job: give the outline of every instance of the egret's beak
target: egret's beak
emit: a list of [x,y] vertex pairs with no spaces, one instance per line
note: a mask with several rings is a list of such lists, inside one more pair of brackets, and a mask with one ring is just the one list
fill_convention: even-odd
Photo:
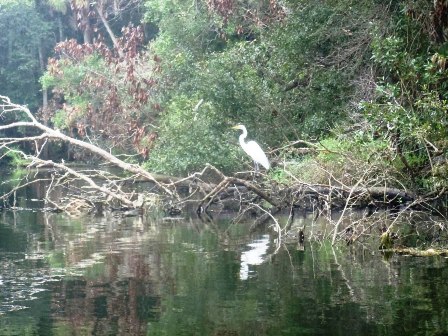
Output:
[[232,126],[231,129],[240,129],[240,126],[238,125],[234,126]]

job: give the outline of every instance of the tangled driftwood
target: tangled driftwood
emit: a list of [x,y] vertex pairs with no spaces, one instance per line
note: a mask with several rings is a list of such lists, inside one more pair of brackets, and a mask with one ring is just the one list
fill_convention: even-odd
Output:
[[[27,107],[12,103],[7,97],[0,96],[0,118],[7,120],[23,120],[0,125],[0,132],[13,130],[19,128],[33,129],[33,136],[14,137],[0,136],[0,158],[9,153],[20,155],[29,162],[27,168],[36,168],[49,167],[53,169],[46,195],[47,202],[59,210],[68,211],[74,207],[79,211],[93,208],[98,202],[115,209],[123,209],[127,214],[140,215],[147,201],[154,202],[153,195],[158,194],[169,214],[179,214],[183,207],[191,204],[199,215],[207,214],[213,207],[227,203],[233,203],[233,209],[242,212],[251,208],[259,214],[252,227],[256,228],[270,219],[276,224],[272,226],[279,236],[289,230],[295,209],[317,211],[318,216],[339,209],[341,214],[338,220],[333,222],[332,239],[333,243],[339,238],[349,235],[348,241],[353,244],[367,229],[363,229],[358,232],[351,227],[340,229],[340,225],[347,210],[356,207],[366,207],[370,209],[389,207],[401,207],[406,210],[424,203],[428,200],[440,197],[441,193],[432,194],[425,198],[417,196],[409,191],[379,186],[361,178],[351,187],[337,181],[331,185],[311,184],[298,181],[291,185],[282,185],[261,176],[253,176],[246,178],[227,176],[211,165],[207,165],[204,170],[184,178],[159,177],[151,174],[138,165],[125,162],[109,152],[94,145],[68,136],[41,123],[34,117]],[[65,142],[91,152],[103,159],[105,163],[121,168],[128,175],[120,177],[99,169],[84,171],[70,167],[67,163],[41,159],[42,150],[49,139]],[[77,201],[70,200],[65,204],[60,204],[50,196],[50,190],[59,186],[66,186],[75,180],[82,181],[87,188],[78,188],[83,195],[74,197]],[[33,179],[24,179],[9,191],[0,196],[4,201],[19,189],[32,183]],[[137,192],[131,187],[142,180],[152,185],[151,191]],[[26,153],[14,146],[23,142],[34,143],[34,154]],[[282,229],[274,216],[284,210],[289,216],[288,222]],[[390,232],[396,220],[385,229]],[[205,177],[212,172],[213,178]],[[125,189],[124,184],[132,185]]]

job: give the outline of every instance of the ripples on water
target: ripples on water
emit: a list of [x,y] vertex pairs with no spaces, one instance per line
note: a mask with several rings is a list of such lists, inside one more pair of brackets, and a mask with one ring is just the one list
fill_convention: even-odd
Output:
[[448,332],[448,312],[446,308],[448,297],[448,271],[446,258],[415,258],[394,256],[387,261],[375,248],[336,246],[319,243],[307,243],[304,250],[298,250],[295,244],[277,246],[274,237],[264,233],[249,236],[248,231],[251,222],[234,224],[227,220],[207,224],[191,220],[161,221],[137,218],[118,218],[113,216],[72,218],[65,215],[26,211],[16,212],[4,211],[0,223],[0,335],[65,335],[69,334],[104,335],[346,335],[348,328],[352,334],[369,335],[412,335],[424,333]]
[[0,295],[1,299],[0,308],[0,316],[8,312],[27,308],[27,305],[21,305],[20,303],[35,299],[37,298],[36,294],[46,290],[43,286],[44,286],[47,281],[51,280],[51,277],[43,271],[38,269],[33,270],[36,272],[32,275],[28,272],[25,259],[20,259],[22,256],[2,254],[0,260],[1,269],[0,282]]

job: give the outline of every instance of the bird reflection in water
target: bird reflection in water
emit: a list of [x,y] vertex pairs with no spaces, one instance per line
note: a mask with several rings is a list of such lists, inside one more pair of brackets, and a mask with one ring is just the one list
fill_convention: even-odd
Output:
[[245,251],[243,251],[241,255],[240,274],[240,280],[246,280],[252,275],[253,277],[253,272],[249,271],[249,266],[257,265],[261,265],[266,259],[266,253],[269,247],[269,235],[264,235],[259,239],[255,240],[251,243],[246,245],[252,249]]

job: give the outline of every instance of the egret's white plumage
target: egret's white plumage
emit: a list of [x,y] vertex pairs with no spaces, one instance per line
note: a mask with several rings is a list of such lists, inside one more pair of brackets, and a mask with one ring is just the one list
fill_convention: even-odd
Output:
[[256,170],[258,170],[258,164],[260,164],[267,170],[271,167],[268,159],[266,155],[259,145],[255,141],[251,141],[245,142],[247,135],[247,128],[243,125],[238,125],[231,128],[235,129],[239,129],[244,132],[239,136],[239,142],[242,148],[253,160],[255,162]]

